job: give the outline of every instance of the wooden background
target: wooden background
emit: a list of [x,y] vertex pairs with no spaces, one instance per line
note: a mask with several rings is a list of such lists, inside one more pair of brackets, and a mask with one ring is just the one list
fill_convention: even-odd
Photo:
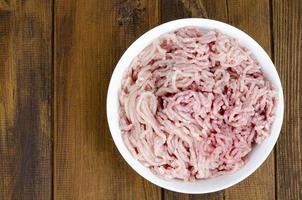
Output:
[[[293,200],[302,199],[302,67],[302,1],[297,0],[78,0],[0,0],[0,199],[101,199],[106,200],[125,199],[199,200],[268,199]],[[183,17],[199,17],[215,19],[232,24],[248,33],[262,45],[270,55],[276,66],[281,78],[284,90],[286,107],[282,131],[276,147],[262,167],[240,184],[220,192],[202,195],[188,195],[171,192],[160,188],[143,179],[130,168],[119,154],[114,145],[107,126],[105,104],[107,88],[111,74],[118,60],[127,47],[139,36],[151,28],[164,22]]]

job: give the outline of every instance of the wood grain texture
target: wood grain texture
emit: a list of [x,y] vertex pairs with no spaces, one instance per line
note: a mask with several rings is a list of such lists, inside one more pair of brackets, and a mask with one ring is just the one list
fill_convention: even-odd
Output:
[[[243,0],[228,0],[228,9],[229,23],[235,26],[244,31],[254,38],[270,55],[271,52],[271,42],[270,19],[270,8],[269,0],[251,0],[247,1]],[[275,198],[275,178],[274,157],[274,153],[272,152],[267,160],[263,164],[258,170],[249,177],[237,185],[226,190],[225,193],[225,199],[253,199],[270,200]]]
[[286,199],[291,200],[302,199],[302,139],[301,135],[302,131],[302,85],[301,81],[302,77],[302,21],[301,17],[302,9],[302,3],[298,0],[287,1],[283,0],[272,0],[273,14],[273,23],[274,53],[274,60],[281,78],[284,92],[285,102],[285,113],[283,123],[283,127],[277,143],[276,159],[277,169],[276,167],[277,198],[281,200]]
[[0,10],[1,12],[5,11],[9,11],[10,9],[10,7],[7,1],[5,0],[0,0]]
[[214,19],[226,22],[227,20],[227,5],[225,0],[217,0],[213,1],[209,0],[177,0],[173,1],[167,0],[161,0],[161,23],[177,19],[189,17],[198,17]]
[[59,199],[100,199],[104,200],[119,199],[160,199],[161,195],[160,189],[142,178],[128,166],[115,147],[107,126],[106,115],[106,94],[110,76],[123,51],[140,35],[158,23],[158,1],[138,1],[130,0],[124,1],[74,0],[65,0],[56,2],[55,9],[55,70],[54,129],[55,143],[54,148],[55,152],[54,159],[54,198]]
[[9,1],[0,0],[0,199],[51,199],[52,169],[51,102],[52,41],[51,42],[52,25],[51,21],[52,2],[47,0],[43,1],[35,1],[31,0],[25,1]]
[[[140,0],[59,0],[45,0],[41,1],[27,0],[0,0],[0,199],[94,199],[109,200],[113,199],[182,200],[206,200],[269,199],[291,200],[302,199],[302,99],[302,83],[302,4],[300,0]],[[251,176],[237,185],[220,192],[202,195],[187,195],[161,189],[145,180],[132,170],[118,152],[111,138],[106,119],[106,96],[109,80],[116,63],[128,46],[143,33],[160,23],[184,17],[201,17],[215,19],[229,23],[243,30],[253,37],[273,58],[282,82],[286,106],[282,131],[275,150],[260,168]]]
[[[162,22],[173,20],[180,18],[189,17],[199,17],[215,19],[227,22],[227,5],[225,0],[218,0],[214,1],[210,0],[178,0],[174,1],[166,0],[162,0],[161,9],[161,18]],[[163,190],[163,196],[165,200],[206,200],[211,199],[216,200],[220,200],[224,199],[224,191],[214,193],[198,195],[190,195],[172,192],[167,190]]]

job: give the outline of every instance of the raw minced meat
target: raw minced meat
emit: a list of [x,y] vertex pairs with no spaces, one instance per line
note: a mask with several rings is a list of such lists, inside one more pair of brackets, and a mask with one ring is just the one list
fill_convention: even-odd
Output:
[[236,40],[215,30],[203,30],[196,27],[185,27],[175,31],[162,35],[146,48],[132,61],[123,78],[120,93],[120,124],[124,141],[126,145],[134,157],[160,177],[166,179],[179,179],[184,180],[205,179],[236,171],[244,164],[246,156],[252,149],[254,143],[260,143],[269,135],[276,107],[276,95],[272,85],[264,76],[258,63],[249,50],[240,46]]

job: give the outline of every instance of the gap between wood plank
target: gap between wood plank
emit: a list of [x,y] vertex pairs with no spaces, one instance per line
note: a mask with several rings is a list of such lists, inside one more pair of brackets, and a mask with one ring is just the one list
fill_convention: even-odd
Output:
[[[275,65],[275,60],[274,43],[274,32],[273,19],[274,15],[273,10],[273,4],[272,0],[269,0],[269,5],[270,23],[270,28],[271,46],[271,59]],[[278,199],[278,193],[277,180],[278,182],[277,175],[277,148],[276,144],[273,151],[274,153],[274,168],[275,174],[274,172],[275,186],[275,199]]]
[[54,116],[54,109],[55,101],[54,103],[55,97],[55,93],[54,89],[55,87],[54,83],[55,79],[55,0],[52,0],[52,22],[51,41],[51,66],[51,96],[52,94],[51,101],[51,146],[52,146],[51,151],[51,159],[52,157],[51,164],[52,169],[51,186],[51,199],[54,199],[54,178],[55,174],[54,165],[55,159],[54,161],[55,156],[54,145],[54,121],[55,123]]

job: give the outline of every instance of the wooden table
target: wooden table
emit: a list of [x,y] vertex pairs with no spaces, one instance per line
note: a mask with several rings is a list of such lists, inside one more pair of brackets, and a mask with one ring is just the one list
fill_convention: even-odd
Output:
[[[283,200],[302,199],[302,55],[302,1],[296,0],[128,0],[0,0],[0,199],[102,199],[106,200],[125,199],[135,200],[148,199],[177,199],[181,200],[214,199],[222,200],[245,199],[278,199]],[[188,195],[171,192],[160,188],[143,179],[130,168],[119,154],[112,140],[107,126],[105,105],[107,88],[111,74],[118,60],[127,47],[139,36],[151,28],[161,23],[182,17],[201,17],[215,19],[229,23],[245,31],[257,40],[267,51],[276,65],[283,84],[286,106],[282,131],[276,147],[264,164],[251,176],[239,184],[223,191],[202,195]]]

